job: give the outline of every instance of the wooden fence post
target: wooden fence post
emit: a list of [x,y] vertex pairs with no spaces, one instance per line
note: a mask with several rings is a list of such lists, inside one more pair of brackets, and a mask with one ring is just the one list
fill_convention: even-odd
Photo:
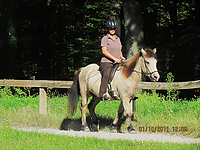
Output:
[[39,114],[44,115],[48,114],[47,113],[47,96],[46,92],[44,88],[39,88],[39,94],[40,92],[39,101]]

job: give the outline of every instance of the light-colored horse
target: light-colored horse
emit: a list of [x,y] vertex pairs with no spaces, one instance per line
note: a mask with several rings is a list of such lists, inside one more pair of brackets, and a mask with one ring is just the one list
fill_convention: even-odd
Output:
[[[111,83],[112,88],[115,93],[121,100],[117,114],[112,124],[111,129],[117,131],[117,125],[118,121],[125,111],[126,118],[127,122],[127,128],[129,132],[134,131],[131,122],[131,105],[130,101],[135,97],[137,84],[141,79],[143,72],[153,81],[158,81],[160,76],[157,70],[157,62],[156,49],[153,50],[149,49],[141,49],[136,55],[121,64],[113,79]],[[91,64],[87,66],[80,69],[75,74],[74,81],[69,93],[68,102],[68,112],[72,115],[74,114],[77,108],[78,98],[78,93],[80,88],[80,92],[82,99],[81,103],[82,123],[82,130],[89,131],[86,120],[86,109],[88,98],[92,93],[93,98],[88,106],[92,119],[93,123],[92,127],[95,132],[99,130],[97,117],[94,111],[96,106],[100,101],[99,94],[101,79],[101,74],[99,70],[99,66],[96,64]],[[107,94],[111,100],[115,100],[113,99]]]

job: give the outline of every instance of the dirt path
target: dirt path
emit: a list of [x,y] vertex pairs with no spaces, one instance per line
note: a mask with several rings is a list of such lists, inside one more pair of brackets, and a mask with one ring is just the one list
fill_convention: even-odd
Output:
[[142,133],[140,132],[135,134],[123,133],[111,133],[103,131],[97,132],[92,132],[74,131],[67,131],[56,129],[50,129],[52,128],[46,129],[26,128],[16,128],[19,130],[28,132],[32,132],[32,131],[40,133],[43,132],[49,133],[50,134],[63,135],[77,137],[94,137],[98,138],[111,140],[114,139],[134,140],[141,141],[146,141],[163,142],[182,143],[200,143],[200,139],[192,139],[190,138],[173,135],[161,133]]

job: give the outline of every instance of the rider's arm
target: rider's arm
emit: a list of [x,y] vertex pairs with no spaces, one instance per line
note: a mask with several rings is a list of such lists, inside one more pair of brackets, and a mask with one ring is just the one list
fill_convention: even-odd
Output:
[[107,51],[107,47],[102,47],[102,53],[107,57],[113,60],[117,63],[120,63],[121,61],[121,60],[117,58],[112,55]]

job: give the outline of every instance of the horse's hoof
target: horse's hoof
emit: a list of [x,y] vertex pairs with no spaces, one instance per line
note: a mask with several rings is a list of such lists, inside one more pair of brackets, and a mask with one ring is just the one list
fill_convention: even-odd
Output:
[[119,132],[115,129],[113,129],[109,131],[111,132],[109,133],[117,133]]
[[110,133],[118,133],[117,126],[118,125],[111,125],[110,128]]
[[129,133],[131,134],[135,134],[136,133],[135,129],[131,126],[127,128]]
[[128,133],[132,134],[136,134],[135,128],[134,130],[132,130]]
[[81,129],[81,131],[88,132],[90,132],[90,130],[88,126],[82,126]]
[[99,124],[92,124],[92,126],[93,132],[99,132]]

